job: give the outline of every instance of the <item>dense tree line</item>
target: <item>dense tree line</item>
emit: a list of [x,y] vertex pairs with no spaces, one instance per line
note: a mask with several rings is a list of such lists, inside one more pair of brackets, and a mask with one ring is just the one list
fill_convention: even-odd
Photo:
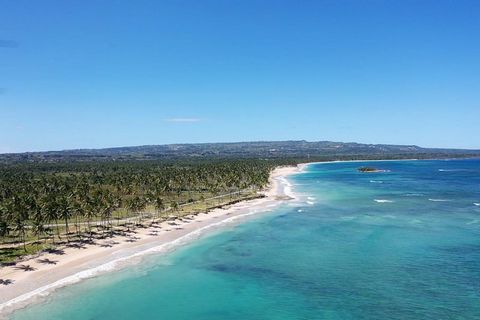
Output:
[[[118,222],[136,217],[141,221],[146,208],[151,213],[155,213],[155,219],[159,218],[163,212],[176,213],[179,208],[186,203],[203,201],[206,208],[208,197],[214,198],[220,195],[237,193],[241,190],[251,190],[250,194],[266,186],[270,171],[278,165],[288,165],[305,162],[340,160],[401,159],[412,157],[412,154],[353,155],[328,155],[286,159],[225,159],[207,158],[164,160],[146,160],[120,161],[116,160],[88,161],[28,162],[24,161],[0,164],[0,246],[2,241],[22,241],[25,250],[25,243],[34,237],[38,240],[49,241],[53,243],[57,240],[72,237],[78,239],[98,231],[112,232],[114,219]],[[415,154],[416,158],[441,158],[447,155],[426,153],[428,154]]]
[[[87,234],[92,232],[92,225],[108,232],[112,227],[112,214],[119,209],[140,214],[147,206],[152,207],[158,212],[170,208],[174,210],[184,202],[204,199],[206,195],[218,195],[248,189],[257,190],[267,185],[270,171],[277,165],[291,163],[291,161],[239,160],[201,160],[195,161],[160,162],[154,161],[114,162],[82,162],[40,163],[5,165],[0,167],[0,237],[13,236],[25,242],[27,233],[36,235],[40,239],[49,239],[53,242],[57,239],[71,235],[81,236],[87,229]],[[86,224],[86,228],[79,227]]]

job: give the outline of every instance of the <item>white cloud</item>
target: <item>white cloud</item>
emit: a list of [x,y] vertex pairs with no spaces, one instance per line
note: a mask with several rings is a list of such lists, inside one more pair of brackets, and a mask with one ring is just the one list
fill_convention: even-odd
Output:
[[202,120],[199,118],[168,118],[163,120],[167,122],[183,123],[187,123],[198,122]]

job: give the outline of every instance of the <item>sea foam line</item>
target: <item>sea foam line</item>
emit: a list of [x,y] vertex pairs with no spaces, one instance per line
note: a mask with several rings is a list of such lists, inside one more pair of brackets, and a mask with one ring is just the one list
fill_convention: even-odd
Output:
[[380,203],[392,203],[395,201],[384,199],[374,199],[375,202]]
[[136,258],[155,253],[166,253],[187,243],[192,240],[199,238],[203,234],[205,230],[221,225],[230,223],[238,219],[250,216],[260,212],[266,211],[256,209],[250,212],[227,218],[221,221],[210,224],[195,230],[176,239],[142,251],[133,254],[128,256],[119,258],[95,267],[85,270],[64,278],[45,286],[36,289],[5,302],[0,305],[0,311],[19,303],[24,302],[36,296],[46,296],[54,290],[68,285],[77,283],[81,281],[113,270],[118,267],[121,263]]
[[[28,301],[37,296],[45,297],[56,289],[80,282],[85,279],[91,278],[115,269],[120,266],[122,262],[126,262],[133,259],[155,253],[166,253],[191,241],[200,237],[207,230],[219,226],[233,222],[236,220],[243,218],[262,212],[271,211],[264,209],[253,209],[252,211],[227,218],[221,221],[213,223],[192,231],[178,238],[151,248],[146,249],[128,256],[119,258],[89,269],[81,271],[24,294],[0,304],[0,311],[10,308],[17,304]],[[284,193],[295,198],[295,194],[291,190],[289,181],[283,176],[278,179],[284,186]],[[269,207],[278,205],[280,201],[268,206]]]
[[283,185],[283,193],[287,196],[297,199],[297,198],[296,194],[292,191],[292,184],[283,176],[281,176],[276,179]]
[[[91,278],[115,269],[123,262],[154,253],[166,253],[187,243],[191,240],[197,239],[203,234],[205,230],[221,225],[230,223],[236,220],[262,212],[271,211],[266,209],[253,209],[252,211],[227,218],[221,221],[213,223],[192,231],[176,239],[136,253],[128,256],[122,257],[89,269],[77,273],[36,289],[0,304],[0,311],[10,308],[14,311],[13,306],[20,303],[25,302],[37,296],[46,296],[55,290],[64,286],[77,283],[84,279]],[[296,195],[292,190],[292,185],[284,175],[276,178],[283,186],[283,193],[293,198],[298,199]],[[301,168],[300,173],[305,172],[306,166]],[[280,202],[274,204],[267,207],[277,206]]]

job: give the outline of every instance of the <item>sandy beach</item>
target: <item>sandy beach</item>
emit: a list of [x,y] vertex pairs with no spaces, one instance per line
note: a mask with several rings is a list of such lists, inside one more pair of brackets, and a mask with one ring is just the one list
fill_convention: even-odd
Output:
[[17,265],[30,266],[29,271],[19,269],[14,266],[2,267],[0,271],[0,279],[10,280],[12,284],[0,286],[0,314],[5,315],[30,303],[37,301],[57,288],[117,269],[130,264],[139,262],[142,256],[149,254],[159,254],[171,251],[180,246],[188,243],[207,233],[246,217],[259,213],[268,211],[270,207],[276,206],[284,201],[294,197],[289,184],[285,177],[301,171],[305,165],[299,165],[295,167],[278,167],[271,173],[269,188],[263,192],[266,197],[237,203],[228,207],[194,215],[172,221],[165,221],[154,226],[135,230],[135,233],[128,236],[120,236],[98,241],[94,244],[77,247],[59,247],[57,252],[45,253],[40,256],[22,262]]

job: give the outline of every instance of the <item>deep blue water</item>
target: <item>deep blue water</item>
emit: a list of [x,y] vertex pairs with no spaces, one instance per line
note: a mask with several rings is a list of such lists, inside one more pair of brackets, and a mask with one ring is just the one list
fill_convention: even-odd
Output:
[[[141,264],[59,290],[50,296],[46,303],[35,305],[14,314],[13,319],[209,319],[463,319],[480,319],[480,160],[402,161],[334,163],[310,165],[307,172],[289,178],[301,200],[286,204],[272,212],[205,238],[166,256],[150,256]],[[356,169],[364,164],[388,171],[379,173],[359,173]]]

